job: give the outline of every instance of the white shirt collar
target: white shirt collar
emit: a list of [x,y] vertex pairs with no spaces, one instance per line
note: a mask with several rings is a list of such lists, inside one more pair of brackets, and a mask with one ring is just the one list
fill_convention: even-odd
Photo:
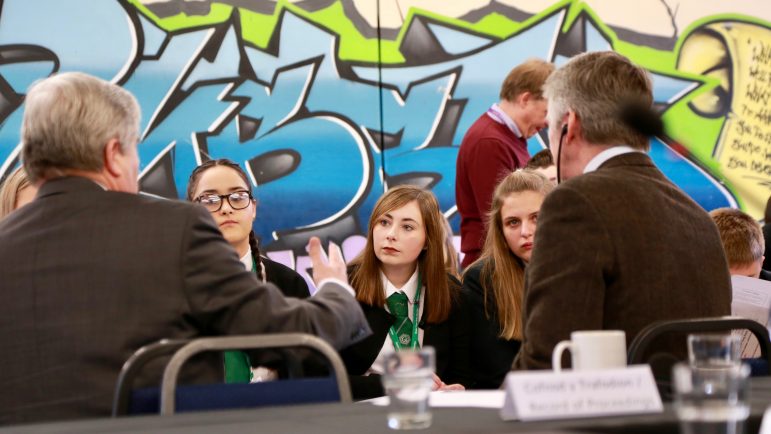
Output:
[[247,271],[252,271],[253,261],[251,250],[251,248],[248,248],[246,254],[240,258],[240,261],[244,266]]
[[603,163],[616,156],[628,153],[637,152],[642,152],[626,145],[620,145],[609,148],[601,152],[591,159],[584,169],[583,173],[586,174],[597,170]]
[[418,271],[417,266],[415,271],[410,278],[401,288],[397,288],[390,282],[381,270],[381,277],[386,294],[386,298],[395,293],[400,292],[404,292],[407,296],[410,303],[414,303],[415,295],[417,290],[418,276]]
[[490,118],[499,123],[506,125],[512,132],[517,137],[522,138],[523,136],[515,122],[503,111],[497,103],[494,103],[486,113]]

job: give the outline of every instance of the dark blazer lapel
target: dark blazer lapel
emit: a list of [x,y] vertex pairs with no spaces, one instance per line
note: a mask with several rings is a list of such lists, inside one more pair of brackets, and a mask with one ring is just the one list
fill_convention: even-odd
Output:
[[430,346],[434,348],[436,356],[436,371],[439,376],[444,375],[449,361],[449,356],[451,337],[450,323],[453,319],[453,314],[447,321],[437,324],[428,323],[426,319],[428,307],[425,305],[419,326],[424,332],[423,336],[422,347]]
[[424,331],[423,340],[423,346],[432,346],[436,347],[441,340],[438,338],[437,334],[442,335],[442,330],[446,328],[441,326],[443,324],[434,324],[428,323],[426,319],[428,314],[429,307],[427,303],[424,306],[423,311],[421,316],[421,320],[418,325]]
[[423,346],[432,346],[439,351],[447,346],[446,344],[449,339],[449,328],[446,323],[438,324],[426,324],[420,328],[424,329],[423,342]]
[[[420,317],[419,327],[423,329],[423,346],[431,346],[436,348],[437,352],[447,349],[450,338],[450,324],[457,319],[459,306],[457,304],[458,300],[453,301],[452,310],[448,319],[442,323],[436,324],[432,324],[427,321],[430,304],[428,301],[428,291],[426,291],[426,298],[423,305],[423,313]],[[453,277],[447,274],[448,285],[460,288],[460,283]]]

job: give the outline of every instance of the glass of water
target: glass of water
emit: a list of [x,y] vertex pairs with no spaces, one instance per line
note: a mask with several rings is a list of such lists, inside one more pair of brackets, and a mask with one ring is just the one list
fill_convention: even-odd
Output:
[[675,395],[675,407],[683,434],[743,434],[744,424],[750,413],[748,380],[750,372],[749,365],[737,364],[722,367],[708,366],[700,366],[678,363],[673,368],[673,383]]
[[390,354],[386,357],[384,372],[381,378],[386,392],[390,400],[388,414],[388,426],[393,429],[420,429],[427,428],[431,425],[432,417],[429,407],[429,397],[433,384],[433,375],[435,368],[435,358],[434,349],[430,347],[418,349],[403,349]]
[[741,337],[736,335],[728,334],[692,334],[688,336],[688,347],[689,361],[691,366],[700,367],[728,367],[741,364]]

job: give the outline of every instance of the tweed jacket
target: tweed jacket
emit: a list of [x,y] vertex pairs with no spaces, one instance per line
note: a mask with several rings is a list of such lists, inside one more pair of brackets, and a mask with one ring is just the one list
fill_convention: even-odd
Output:
[[527,268],[524,310],[524,338],[522,348],[512,366],[516,369],[536,369],[551,368],[551,351],[559,341],[567,339],[573,330],[617,329],[625,331],[628,344],[642,328],[655,321],[662,320],[730,315],[731,286],[727,263],[716,226],[705,211],[665,177],[646,154],[636,152],[616,156],[603,163],[596,171],[573,178],[561,184],[546,197],[541,208],[532,259]]

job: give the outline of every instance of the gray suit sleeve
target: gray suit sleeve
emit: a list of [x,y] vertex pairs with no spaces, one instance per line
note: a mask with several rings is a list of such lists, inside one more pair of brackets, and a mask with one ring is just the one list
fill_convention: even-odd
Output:
[[601,218],[592,205],[577,191],[562,187],[553,191],[545,200],[540,211],[532,258],[527,268],[525,296],[523,311],[524,337],[522,347],[513,365],[513,369],[551,369],[551,354],[554,347],[559,341],[569,339],[571,331],[602,329],[605,294],[605,280],[613,265],[613,249]]
[[182,283],[188,304],[190,321],[194,321],[203,334],[217,335],[226,334],[230,335],[293,332],[302,332],[317,335],[339,350],[371,334],[368,324],[356,300],[342,287],[333,283],[326,284],[317,296],[303,300],[284,297],[280,290],[272,284],[260,284],[254,273],[245,270],[233,248],[225,241],[206,210],[197,208],[188,218],[186,236],[182,246]]

